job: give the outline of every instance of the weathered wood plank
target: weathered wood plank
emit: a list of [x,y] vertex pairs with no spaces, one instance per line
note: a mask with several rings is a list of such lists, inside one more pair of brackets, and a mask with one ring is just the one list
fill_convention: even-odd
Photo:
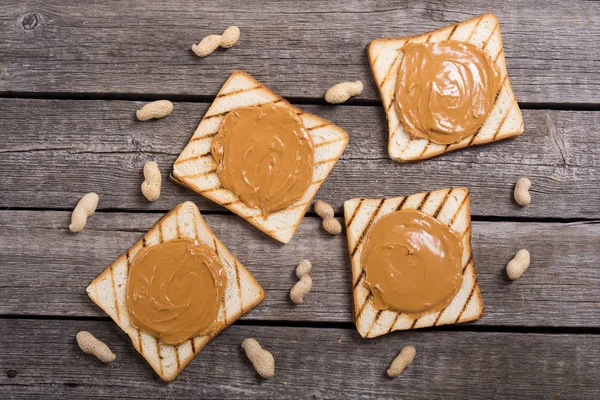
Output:
[[[505,2],[492,0],[430,1],[408,1],[344,0],[316,3],[308,1],[287,0],[267,3],[259,0],[239,1],[208,1],[184,0],[170,1],[166,6],[162,0],[150,0],[138,3],[103,1],[83,6],[76,0],[3,1],[0,10],[0,92],[101,93],[215,95],[228,74],[237,68],[243,68],[285,96],[317,98],[322,96],[328,87],[342,80],[361,80],[366,84],[363,99],[379,99],[368,65],[366,47],[372,39],[416,34],[467,19],[485,12],[494,12],[499,16],[510,78],[518,101],[544,103],[600,103],[599,60],[597,56],[597,43],[600,38],[600,5],[596,2],[581,0],[565,2],[557,0],[543,2],[543,11],[526,0]],[[219,33],[232,24],[238,25],[243,33],[239,45],[201,60],[190,51],[191,45],[207,34]]]
[[[473,250],[486,309],[484,317],[477,324],[484,325],[563,326],[600,327],[600,279],[597,251],[600,246],[600,223],[559,224],[551,223],[474,222],[473,227]],[[130,246],[160,218],[162,214],[97,213],[89,220],[85,231],[76,235],[67,231],[70,213],[64,212],[0,211],[0,292],[2,296],[0,314],[74,316],[106,316],[86,297],[85,288],[89,282]],[[319,218],[306,217],[293,240],[287,246],[277,243],[235,216],[227,215],[207,215],[206,220],[215,233],[254,275],[267,291],[267,299],[245,318],[251,320],[288,320],[352,322],[350,264],[344,236],[330,236],[321,229]],[[289,290],[297,279],[294,274],[295,265],[305,257],[313,262],[313,287],[304,304],[295,307],[289,299]],[[521,280],[511,283],[505,276],[504,267],[520,247],[531,251],[532,264]]]
[[[332,120],[350,133],[350,145],[317,196],[328,201],[340,211],[344,200],[355,197],[393,196],[450,186],[466,185],[471,190],[473,215],[584,218],[600,218],[600,156],[594,149],[600,148],[600,136],[592,133],[600,123],[600,112],[581,112],[530,110],[524,112],[526,132],[519,138],[461,151],[415,164],[398,164],[387,156],[387,124],[381,107],[347,107],[303,106],[306,110]],[[197,201],[202,210],[224,210],[215,204],[176,185],[167,178],[174,161],[207,109],[204,103],[177,103],[173,114],[163,120],[142,123],[134,120],[134,112],[142,103],[114,101],[59,101],[2,99],[0,103],[0,131],[4,139],[0,142],[0,174],[3,178],[0,190],[0,207],[72,208],[83,193],[94,191],[100,194],[100,209],[166,210],[186,199]],[[154,158],[161,167],[164,179],[163,192],[160,201],[149,203],[140,195],[143,163]],[[533,203],[521,209],[512,200],[513,184],[521,175],[532,178]]]
[[[397,398],[400,393],[407,398],[507,399],[528,398],[596,399],[600,396],[598,360],[600,356],[600,335],[488,333],[482,332],[433,332],[416,331],[363,341],[352,329],[322,329],[287,327],[232,326],[211,342],[174,382],[168,385],[161,382],[115,324],[107,321],[70,321],[0,320],[0,345],[3,350],[0,354],[0,397],[14,399],[38,397],[67,398],[293,398]],[[273,354],[276,361],[276,376],[268,380],[260,380],[239,346],[245,337],[254,337]],[[115,363],[105,365],[77,348],[74,338],[78,330],[89,330],[108,343],[117,355]],[[385,372],[391,361],[402,347],[409,344],[416,346],[417,354],[413,364],[398,378],[390,379]],[[13,371],[17,375],[10,379],[6,371]]]

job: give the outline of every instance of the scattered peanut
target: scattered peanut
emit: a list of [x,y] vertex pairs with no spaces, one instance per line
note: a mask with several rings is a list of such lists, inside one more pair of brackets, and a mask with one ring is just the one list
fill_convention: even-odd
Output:
[[325,95],[325,100],[330,103],[334,104],[338,104],[346,102],[350,97],[356,96],[360,94],[363,89],[363,85],[361,81],[356,81],[354,82],[345,82],[339,83],[335,85],[328,89]]
[[246,338],[241,345],[245,351],[248,358],[252,363],[259,375],[264,378],[269,378],[274,376],[275,372],[275,362],[271,353],[266,350],[262,349],[261,345],[253,338]]
[[516,254],[512,260],[508,263],[506,267],[506,271],[508,276],[511,280],[515,280],[521,277],[521,276],[529,266],[530,262],[530,255],[529,251],[525,249],[520,249]]
[[95,193],[91,192],[86,194],[80,199],[73,212],[71,218],[71,223],[69,226],[69,230],[74,233],[81,232],[84,228],[86,224],[88,217],[92,215],[95,211],[99,200],[99,196]]
[[136,116],[138,120],[142,121],[146,121],[152,119],[157,119],[165,117],[169,115],[173,112],[174,107],[172,102],[168,100],[158,100],[144,105],[141,109],[136,112]]
[[317,214],[324,219],[322,225],[327,232],[334,235],[340,234],[342,230],[341,224],[334,218],[334,211],[331,205],[320,200],[317,200],[314,205],[314,209]]
[[143,170],[145,181],[142,183],[141,188],[142,192],[146,199],[152,202],[156,200],[160,197],[161,187],[161,180],[162,180],[159,168],[157,163],[153,161],[149,161],[145,163]]
[[76,340],[78,344],[82,351],[88,354],[92,354],[105,363],[109,363],[115,360],[116,356],[110,349],[106,344],[99,340],[95,337],[89,332],[85,331],[80,331],[76,336]]
[[312,286],[312,280],[309,274],[312,268],[312,263],[308,260],[302,260],[299,264],[296,269],[296,274],[299,280],[292,288],[290,292],[290,297],[292,301],[296,304],[301,304],[303,300],[307,293],[311,290]]
[[525,206],[531,203],[531,197],[529,191],[531,186],[531,182],[528,178],[524,178],[524,177],[517,180],[514,191],[514,198],[517,203],[522,206]]
[[405,368],[411,364],[416,354],[416,349],[412,346],[405,346],[392,362],[390,366],[387,371],[388,376],[392,377],[396,377],[401,375]]
[[240,29],[236,26],[230,26],[224,31],[222,35],[210,35],[205,37],[196,45],[192,45],[192,50],[198,57],[205,57],[215,51],[218,47],[229,48],[233,47],[239,39],[240,35]]

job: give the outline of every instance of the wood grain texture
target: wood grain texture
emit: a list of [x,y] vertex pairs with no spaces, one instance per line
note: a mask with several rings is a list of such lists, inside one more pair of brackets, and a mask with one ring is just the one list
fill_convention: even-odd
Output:
[[[389,197],[442,188],[451,185],[469,187],[472,197],[473,215],[524,217],[600,218],[600,154],[594,150],[600,148],[600,135],[592,134],[600,124],[600,112],[580,112],[537,110],[524,110],[526,132],[518,138],[464,150],[414,164],[400,164],[391,160],[387,153],[387,127],[383,110],[379,107],[357,106],[301,106],[306,110],[330,120],[348,131],[351,143],[316,196],[335,205],[339,213],[345,200],[355,197]],[[161,121],[135,122],[134,112],[144,103],[122,101],[25,100],[1,99],[0,132],[4,133],[0,146],[0,175],[3,179],[0,189],[0,207],[56,208],[71,209],[85,192],[94,191],[100,195],[99,209],[160,210],[165,211],[184,200],[196,201],[201,210],[225,210],[216,204],[177,185],[168,178],[174,161],[189,139],[207,108],[206,103],[176,103],[174,113]],[[158,162],[163,176],[162,197],[150,204],[141,196],[142,169],[145,162],[152,159]],[[532,204],[523,208],[512,201],[514,183],[521,175],[532,179]]]
[[[231,326],[211,342],[173,383],[165,384],[156,377],[143,359],[134,350],[126,335],[110,321],[79,321],[66,324],[60,321],[18,320],[0,320],[0,345],[3,350],[0,354],[0,397],[14,399],[42,397],[63,398],[277,398],[359,398],[389,399],[398,397],[426,399],[449,398],[463,399],[514,398],[596,399],[600,396],[598,360],[600,356],[600,335],[538,334],[451,332],[410,332],[365,341],[352,329],[324,329],[284,327]],[[239,345],[247,337],[255,337],[275,357],[276,373],[272,379],[260,380]],[[108,366],[78,350],[74,337],[79,330],[88,330],[107,343],[117,355],[117,360]],[[411,344],[417,349],[415,360],[400,377],[391,380],[384,372],[401,347]],[[7,371],[17,372],[15,378],[8,378]]]
[[[41,93],[105,93],[187,95],[215,95],[226,77],[235,69],[243,68],[282,95],[290,97],[321,98],[330,86],[343,80],[363,80],[366,88],[359,99],[379,100],[368,65],[366,47],[375,38],[415,35],[461,21],[486,12],[495,12],[499,17],[510,79],[519,101],[541,103],[600,103],[599,60],[597,56],[597,43],[600,38],[600,3],[580,0],[566,2],[555,0],[544,2],[543,11],[526,0],[505,1],[485,0],[439,1],[402,0],[381,2],[376,0],[340,0],[321,3],[291,0],[264,2],[259,0],[237,1],[178,0],[165,3],[161,0],[127,3],[104,0],[82,6],[78,0],[9,0],[0,6],[0,92]],[[239,43],[231,49],[200,59],[191,52],[191,46],[207,34],[221,33],[228,25],[238,25],[242,33]]]
[[[561,326],[600,327],[600,276],[597,253],[600,243],[600,223],[557,224],[553,223],[474,222],[473,227],[473,250],[485,307],[485,316],[476,323],[482,325]],[[82,233],[72,234],[67,230],[70,212],[0,211],[0,291],[4,300],[0,303],[0,314],[70,316],[106,316],[87,298],[85,287],[160,218],[162,214],[126,213],[95,213]],[[267,297],[261,305],[244,318],[248,320],[268,320],[352,322],[350,265],[345,236],[329,236],[322,229],[318,218],[308,217],[304,219],[295,238],[288,245],[281,245],[233,215],[206,215],[206,221],[217,236],[257,279],[266,291]],[[289,290],[297,280],[294,273],[297,263],[306,257],[313,262],[313,288],[302,305],[294,306],[289,299]],[[531,266],[520,280],[511,283],[505,275],[505,265],[521,247],[531,252]]]

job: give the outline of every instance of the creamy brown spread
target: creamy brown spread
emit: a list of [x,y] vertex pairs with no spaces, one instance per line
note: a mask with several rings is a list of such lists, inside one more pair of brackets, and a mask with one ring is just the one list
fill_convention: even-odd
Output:
[[248,206],[260,209],[264,218],[274,212],[285,208],[304,195],[312,181],[314,166],[314,154],[312,140],[305,128],[302,121],[290,107],[274,105],[263,105],[238,108],[230,112],[223,118],[212,144],[212,155],[218,165],[218,176],[223,186],[232,192]]
[[127,302],[131,322],[136,328],[140,329],[170,345],[179,344],[197,335],[209,334],[214,331],[220,306],[227,284],[226,273],[217,254],[207,244],[187,239],[179,239],[162,243],[158,245],[144,248],[137,253],[130,267],[127,288]]
[[422,212],[414,210],[403,210],[391,213],[378,220],[368,232],[362,258],[362,265],[365,270],[365,284],[372,291],[375,308],[411,314],[423,314],[441,310],[450,303],[462,284],[462,244],[457,234],[441,222]]
[[499,72],[486,53],[469,43],[447,40],[436,43],[409,44],[404,47],[404,57],[399,68],[396,91],[396,104],[400,118],[409,134],[418,138],[425,138],[437,144],[450,144],[472,135],[483,125],[493,107],[499,84]]

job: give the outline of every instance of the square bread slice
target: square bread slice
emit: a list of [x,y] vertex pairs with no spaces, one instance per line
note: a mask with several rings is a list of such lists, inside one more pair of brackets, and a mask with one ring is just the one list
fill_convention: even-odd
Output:
[[[212,338],[243,315],[258,305],[265,297],[262,287],[246,269],[215,236],[207,225],[194,203],[186,202],[177,206],[167,214],[155,225],[133,246],[122,255],[89,284],[86,290],[90,298],[107,313],[130,338],[135,349],[143,356],[158,375],[165,381],[172,381]],[[139,250],[147,246],[151,246],[179,238],[197,239],[213,248],[220,258],[227,273],[228,283],[218,316],[219,326],[218,330],[213,336],[197,336],[177,346],[168,345],[131,325],[126,300],[126,291],[129,267]]]
[[[180,184],[227,208],[245,219],[259,229],[280,242],[288,243],[295,233],[307,209],[316,193],[345,149],[348,142],[348,135],[343,129],[317,116],[303,111],[291,105],[284,99],[243,71],[236,71],[230,76],[221,89],[187,145],[174,163],[172,178]],[[265,104],[280,104],[289,106],[297,112],[311,137],[314,145],[314,159],[315,167],[312,182],[304,196],[286,208],[264,218],[258,209],[248,207],[233,193],[222,187],[217,172],[217,166],[211,154],[212,141],[218,130],[221,121],[226,114],[239,107],[264,105]]]
[[[391,158],[401,162],[416,161],[436,156],[451,151],[475,145],[480,145],[519,135],[524,131],[522,115],[508,79],[498,19],[494,14],[485,14],[463,22],[417,36],[393,38],[383,38],[372,41],[368,48],[370,66],[379,90],[388,121],[389,131],[388,151]],[[395,92],[398,70],[403,58],[403,49],[406,44],[411,43],[439,42],[445,40],[452,40],[471,43],[487,53],[499,69],[501,82],[492,111],[480,129],[473,135],[457,143],[447,145],[437,144],[425,139],[412,138],[405,130],[397,114],[395,104]]]
[[[483,315],[484,308],[471,248],[471,224],[469,194],[467,188],[449,188],[440,190],[415,194],[409,196],[384,199],[353,199],[345,202],[344,210],[348,244],[351,260],[353,291],[353,308],[356,327],[362,337],[372,338],[398,330],[405,330],[477,320]],[[422,315],[416,318],[407,314],[386,310],[381,311],[375,308],[372,299],[372,293],[364,284],[365,273],[361,265],[361,259],[367,233],[372,225],[382,217],[392,212],[407,209],[419,210],[432,216],[448,226],[460,235],[464,249],[462,257],[463,265],[463,284],[449,305],[441,311]]]

